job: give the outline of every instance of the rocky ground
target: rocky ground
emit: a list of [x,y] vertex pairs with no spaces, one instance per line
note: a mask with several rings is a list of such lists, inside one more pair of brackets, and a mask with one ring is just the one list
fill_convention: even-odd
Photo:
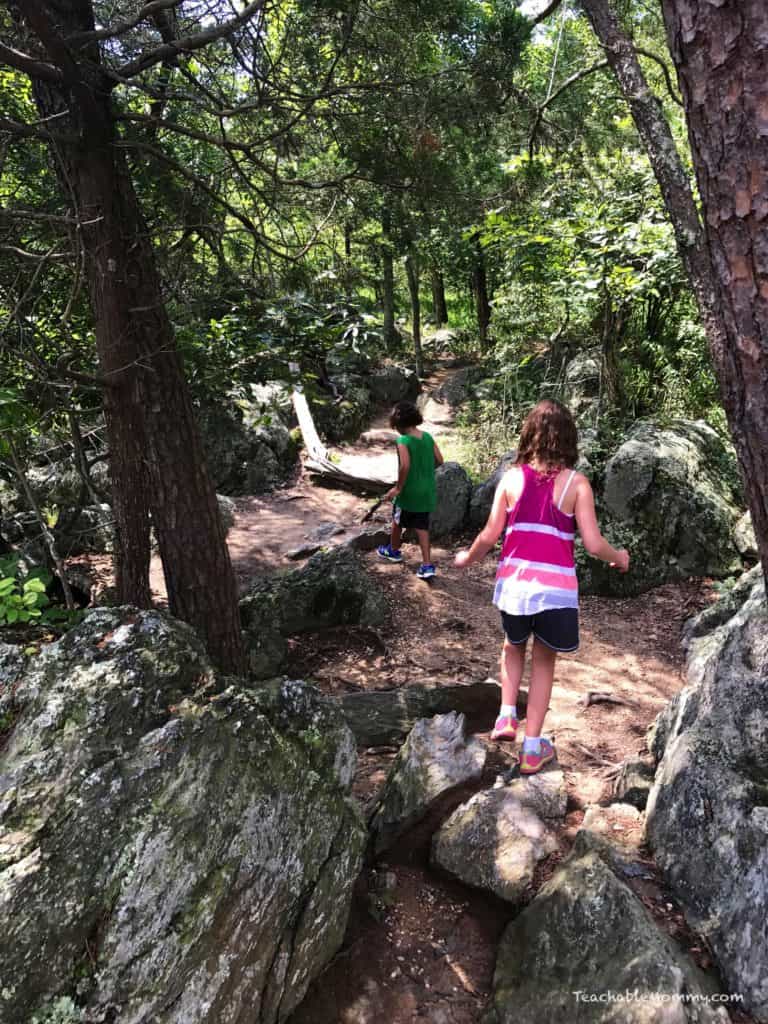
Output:
[[[400,1024],[422,1019],[437,1024],[475,1024],[486,1010],[500,937],[519,907],[465,885],[429,864],[430,837],[439,823],[467,797],[515,773],[515,749],[489,741],[490,720],[476,730],[489,752],[481,777],[459,789],[376,860],[370,858],[359,880],[344,946],[291,1019],[294,1024]],[[570,849],[587,807],[611,803],[618,765],[626,758],[647,753],[644,737],[649,725],[683,684],[681,634],[684,621],[715,598],[710,580],[682,580],[630,599],[584,598],[582,606],[582,646],[578,652],[559,659],[547,728],[554,737],[567,795],[566,815],[557,829],[557,849],[539,864],[523,900],[530,901]],[[457,538],[434,549],[439,576],[430,585],[416,579],[417,550],[407,547],[405,565],[382,564],[373,551],[362,556],[367,571],[385,593],[390,615],[384,628],[344,627],[289,641],[287,676],[313,680],[331,695],[496,678],[501,632],[490,598],[495,567],[492,559],[463,572],[452,566],[453,553],[470,538]],[[357,532],[371,499],[314,484],[303,474],[271,495],[237,498],[235,521],[227,539],[242,589],[254,577],[268,570],[292,568],[289,551],[316,539],[333,546]],[[647,871],[631,880],[633,889],[664,929],[704,970],[712,967],[707,945],[692,935],[640,842],[641,826],[638,816],[626,810],[611,817],[607,827],[614,838],[627,842]],[[372,810],[398,748],[386,746],[360,749],[355,792],[365,809]],[[392,436],[381,416],[347,453],[366,456],[395,471]],[[451,434],[451,409],[434,401],[428,409],[436,422],[426,424],[437,436]],[[159,563],[152,572],[158,599],[164,597]],[[94,557],[92,564],[108,581],[109,564]],[[385,513],[374,519],[386,531]],[[432,386],[445,383],[445,370]]]

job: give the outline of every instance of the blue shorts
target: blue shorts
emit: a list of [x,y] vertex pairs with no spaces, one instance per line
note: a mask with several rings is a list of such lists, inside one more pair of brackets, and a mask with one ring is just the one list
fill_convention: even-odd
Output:
[[507,639],[513,645],[525,644],[532,633],[534,637],[553,650],[562,653],[569,653],[577,650],[579,646],[579,625],[577,608],[564,608],[544,611],[531,615],[511,615],[502,611],[501,615],[503,628]]

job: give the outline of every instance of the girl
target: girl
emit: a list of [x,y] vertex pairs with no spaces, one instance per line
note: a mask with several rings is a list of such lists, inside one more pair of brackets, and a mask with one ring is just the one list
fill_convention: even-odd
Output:
[[436,506],[435,468],[443,463],[443,456],[431,435],[419,428],[423,418],[417,407],[410,402],[400,401],[393,407],[390,417],[390,426],[398,431],[397,444],[399,467],[397,484],[384,496],[394,503],[390,545],[381,545],[377,550],[379,557],[392,562],[401,562],[403,558],[400,547],[403,530],[410,527],[415,530],[421,551],[422,562],[415,574],[422,579],[432,579],[437,573],[432,563],[429,531],[430,517]]
[[540,401],[523,423],[516,463],[499,482],[488,522],[469,549],[456,554],[455,564],[462,568],[486,556],[504,530],[504,536],[493,599],[501,614],[505,636],[501,660],[502,704],[491,739],[515,740],[518,723],[515,704],[523,672],[527,640],[534,633],[525,736],[520,764],[521,774],[534,774],[555,757],[552,743],[540,735],[550,698],[557,652],[574,652],[578,647],[578,593],[574,559],[575,520],[587,552],[626,573],[629,567],[629,552],[614,549],[601,535],[596,518],[593,492],[587,478],[573,469],[577,459],[577,431],[570,411],[556,400]]

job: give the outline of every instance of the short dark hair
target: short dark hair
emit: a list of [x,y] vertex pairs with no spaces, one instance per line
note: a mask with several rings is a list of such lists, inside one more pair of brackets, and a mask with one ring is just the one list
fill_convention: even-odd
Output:
[[567,467],[572,469],[578,459],[578,433],[572,414],[562,403],[552,399],[546,399],[539,402],[528,415],[522,426],[517,458],[517,464],[529,463],[535,461],[548,469]]
[[413,403],[406,401],[402,401],[395,404],[391,411],[390,418],[390,426],[394,429],[402,431],[419,425],[423,422],[423,418],[419,410]]

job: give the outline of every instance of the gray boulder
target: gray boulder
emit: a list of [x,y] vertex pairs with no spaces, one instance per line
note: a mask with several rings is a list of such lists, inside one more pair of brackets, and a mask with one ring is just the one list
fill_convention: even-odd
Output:
[[332,379],[338,393],[337,397],[327,392],[316,391],[310,398],[311,409],[318,430],[330,443],[356,439],[367,425],[373,411],[373,402],[367,386],[367,379],[357,374],[347,373],[334,375]]
[[761,1021],[768,1021],[768,617],[764,584],[760,579],[735,615],[711,633],[692,639],[688,659],[688,685],[661,715],[654,732],[653,751],[660,759],[647,807],[646,835],[658,864],[683,907],[689,922],[708,942],[729,990],[743,994],[744,1008]]
[[503,454],[492,475],[484,482],[473,487],[470,498],[468,518],[470,527],[474,529],[480,529],[485,525],[491,510],[496,489],[503,476],[516,462],[517,452],[513,450]]
[[424,817],[439,798],[453,789],[480,777],[485,764],[486,748],[478,739],[465,739],[465,717],[452,712],[416,722],[392,765],[378,804],[369,823],[373,847],[376,853],[384,852],[404,833]]
[[678,420],[664,427],[649,421],[638,421],[607,464],[599,516],[603,531],[615,546],[628,546],[632,557],[631,572],[621,575],[577,548],[582,592],[630,596],[662,583],[691,576],[724,577],[741,570],[742,563],[734,542],[734,526],[739,514],[738,472],[734,456],[718,434],[704,423]]
[[420,387],[418,378],[415,372],[409,368],[393,364],[388,364],[373,371],[367,379],[368,387],[373,401],[380,404],[392,405],[400,401],[409,401],[414,402],[418,396]]
[[32,659],[17,689],[18,716],[0,754],[0,946],[4,983],[0,998],[1,1024],[25,1024],[72,999],[88,1021],[216,1024],[241,1019],[272,1024],[287,1017],[341,943],[365,833],[350,791],[355,762],[353,738],[335,710],[302,682],[253,690],[217,678],[191,629],[159,613],[114,608],[89,613],[82,625]]
[[261,425],[250,414],[231,399],[227,404],[207,404],[198,409],[197,416],[210,473],[217,491],[229,495],[237,495],[259,493],[273,489],[290,475],[296,462],[297,449],[286,426],[276,419],[269,424]]
[[[419,719],[455,711],[465,714],[470,724],[478,729],[490,729],[497,715],[500,699],[500,687],[495,680],[488,679],[478,682],[468,683],[420,685],[411,683],[391,690],[362,691],[345,694],[340,698],[342,711],[360,746],[401,744]],[[522,715],[527,704],[527,692],[520,689],[517,700],[518,711]]]
[[599,350],[586,350],[576,355],[567,365],[565,374],[564,401],[580,426],[593,423],[596,417],[598,401],[600,395],[602,370],[602,357]]
[[468,473],[456,462],[446,462],[436,470],[435,476],[437,500],[436,507],[430,518],[430,530],[433,538],[439,539],[460,531],[466,527],[472,486]]
[[74,519],[69,515],[60,515],[54,530],[54,534],[59,552],[63,557],[87,553],[108,553],[114,550],[114,520],[111,507],[105,504],[84,507]]
[[[85,497],[86,502],[90,503],[88,492],[84,491],[82,477],[69,459],[58,462],[29,467],[26,476],[33,492],[40,503],[47,506],[56,506],[62,511],[77,508],[81,497]],[[103,460],[95,463],[91,471],[91,479],[96,492],[106,500],[109,496],[111,486],[107,462]],[[26,508],[26,499],[20,496],[19,500]]]
[[251,425],[256,424],[261,425],[278,422],[290,429],[296,425],[296,419],[292,399],[292,389],[290,385],[281,381],[269,381],[262,384],[252,384],[249,389],[250,393],[246,402],[242,404],[245,422]]
[[654,777],[655,766],[639,758],[624,760],[615,781],[613,794],[617,801],[632,805],[641,811],[645,808]]
[[431,397],[437,402],[447,404],[455,409],[466,403],[474,394],[477,385],[483,379],[486,372],[483,368],[474,366],[461,368],[451,373],[442,384],[431,393]]
[[513,903],[519,903],[533,881],[536,864],[557,850],[559,844],[552,825],[563,820],[566,808],[566,791],[562,771],[551,771],[529,778],[517,778],[510,785],[478,793],[455,811],[435,835],[432,842],[432,861],[466,883],[489,891]]
[[250,673],[257,678],[268,678],[278,671],[286,653],[285,637],[343,625],[378,626],[386,620],[387,608],[383,593],[372,581],[354,552],[343,546],[314,554],[302,567],[287,573],[278,573],[256,580],[240,603],[240,612],[249,658]]
[[727,581],[723,585],[718,600],[705,608],[686,622],[683,629],[683,644],[687,651],[695,639],[713,633],[716,628],[725,624],[736,615],[750,597],[755,587],[763,578],[762,565],[757,565],[733,581]]
[[728,1024],[726,1009],[705,1001],[715,988],[668,936],[660,931],[645,907],[597,850],[576,850],[504,932],[497,959],[491,1008],[483,1024],[518,1024],[534,1020],[540,1024],[668,1024]]
[[750,512],[746,510],[736,523],[734,530],[734,542],[739,552],[745,559],[752,560],[756,560],[759,556],[756,538]]
[[220,516],[225,535],[227,535],[234,525],[237,511],[235,502],[228,496],[217,494],[216,498]]

